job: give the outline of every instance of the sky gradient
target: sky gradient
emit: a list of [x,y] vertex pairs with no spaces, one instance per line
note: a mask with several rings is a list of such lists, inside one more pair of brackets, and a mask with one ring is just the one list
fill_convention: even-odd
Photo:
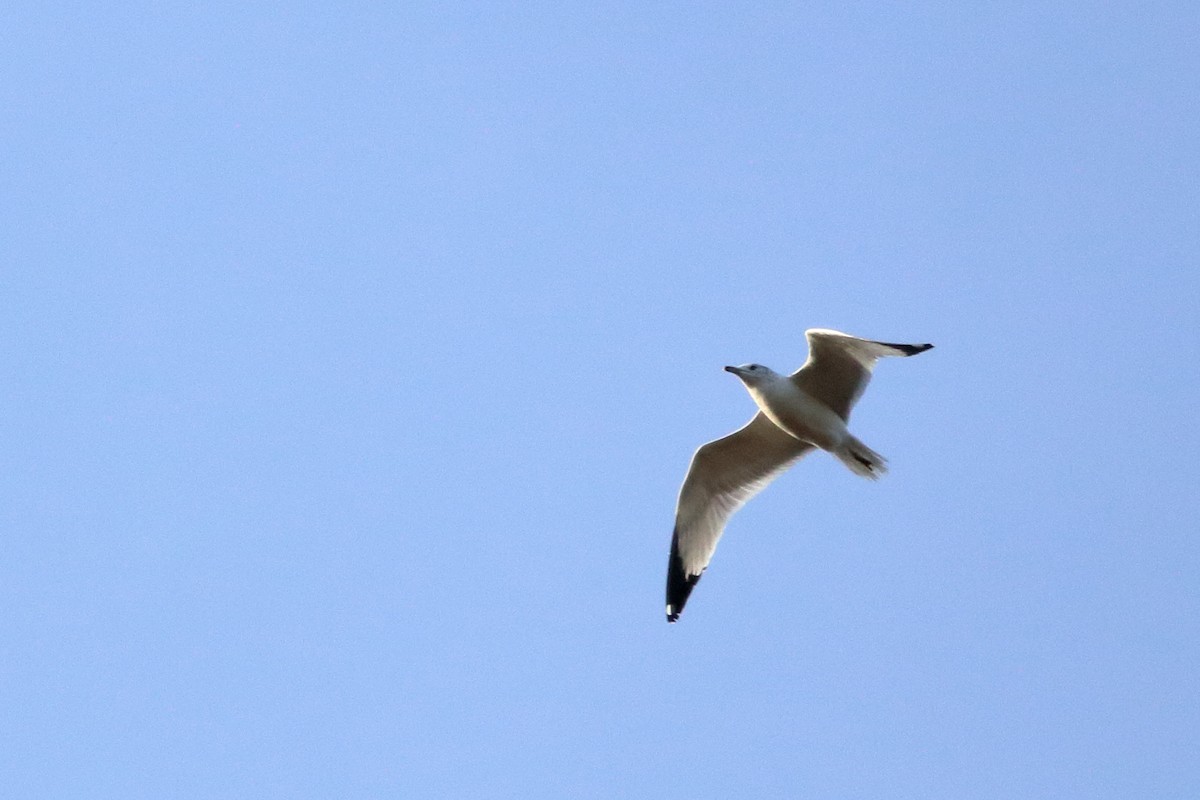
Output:
[[[1200,509],[1193,470],[1200,391],[1200,10],[1192,3],[817,4],[599,3],[162,5],[16,2],[0,13],[0,213],[0,352],[6,400],[0,426],[0,732],[0,773],[16,798],[618,797],[1189,798],[1200,796]],[[919,358],[882,362],[850,425],[892,468],[878,484],[857,478],[825,453],[810,455],[736,515],[678,625],[664,623],[663,586],[676,496],[694,448],[748,421],[753,403],[723,365],[757,361],[784,372],[803,363],[809,326],[938,347]]]

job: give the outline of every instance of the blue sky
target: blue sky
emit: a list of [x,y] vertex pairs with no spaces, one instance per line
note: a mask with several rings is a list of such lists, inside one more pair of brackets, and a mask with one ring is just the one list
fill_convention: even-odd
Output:
[[[1200,231],[1200,13],[1192,3],[1138,3],[535,4],[9,4],[0,14],[0,212],[0,357],[7,387],[0,430],[1,770],[14,798],[650,797],[1191,798],[1200,793],[1200,551],[1195,484]],[[694,447],[746,422],[752,402],[722,365],[756,360],[786,371],[804,361],[808,326],[938,345],[929,355],[882,364],[852,423],[856,434],[892,462],[879,484],[858,479],[824,453],[804,460],[735,517],[679,625],[664,623],[662,591],[676,494]]]

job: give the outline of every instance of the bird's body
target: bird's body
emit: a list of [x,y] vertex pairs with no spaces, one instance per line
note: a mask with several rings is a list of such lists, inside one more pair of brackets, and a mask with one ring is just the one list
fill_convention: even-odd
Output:
[[832,453],[857,475],[874,479],[887,470],[884,459],[848,432],[849,411],[866,388],[876,358],[887,356],[909,356],[931,349],[932,345],[891,344],[862,339],[832,330],[812,329],[806,332],[811,352],[803,368],[787,377],[756,363],[725,369],[741,379],[760,410],[745,427],[698,448],[680,492],[668,570],[667,620],[674,623],[710,559],[730,515],[813,447]]
[[[764,415],[779,428],[801,441],[809,443],[827,451],[834,451],[849,434],[846,422],[829,408],[803,391],[789,378],[759,366],[766,374],[766,380],[746,384],[748,392]],[[739,368],[726,368],[733,371]]]

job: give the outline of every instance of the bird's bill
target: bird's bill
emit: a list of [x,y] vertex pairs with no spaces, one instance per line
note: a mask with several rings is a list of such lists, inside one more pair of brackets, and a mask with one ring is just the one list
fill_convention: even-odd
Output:
[[735,366],[725,366],[724,371],[732,373],[736,375],[741,375],[741,369]]

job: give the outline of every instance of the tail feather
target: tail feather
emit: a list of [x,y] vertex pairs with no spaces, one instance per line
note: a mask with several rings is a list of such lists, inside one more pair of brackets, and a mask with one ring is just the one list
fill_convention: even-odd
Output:
[[873,480],[878,478],[887,471],[886,460],[879,454],[872,450],[855,437],[850,436],[834,453],[848,468],[856,474]]

